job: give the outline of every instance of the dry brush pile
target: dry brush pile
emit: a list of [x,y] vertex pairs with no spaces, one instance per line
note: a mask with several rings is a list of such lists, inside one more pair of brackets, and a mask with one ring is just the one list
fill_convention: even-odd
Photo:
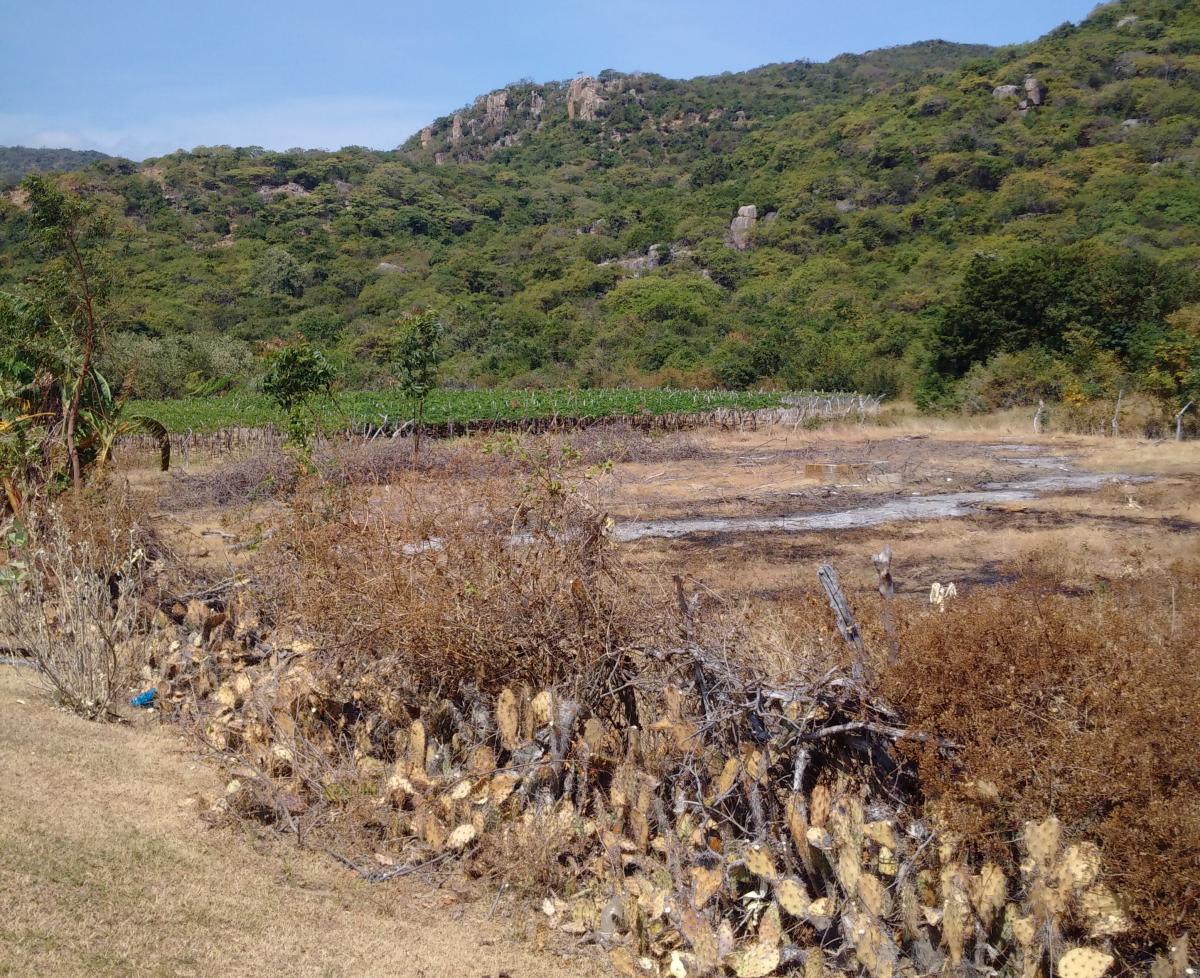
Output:
[[[1106,855],[1079,821],[1058,822],[1053,794],[1026,820],[990,826],[987,845],[961,830],[960,791],[924,791],[923,778],[996,794],[1002,789],[962,765],[980,741],[977,729],[960,743],[930,723],[921,703],[901,713],[895,662],[865,654],[827,642],[830,631],[767,653],[736,613],[705,600],[684,580],[655,593],[629,576],[606,537],[607,519],[554,466],[538,463],[514,492],[467,482],[433,496],[416,490],[386,499],[327,488],[297,498],[290,523],[260,555],[255,576],[164,607],[181,636],[158,662],[161,708],[195,727],[228,764],[232,777],[212,816],[259,818],[329,850],[369,879],[382,880],[457,859],[472,873],[539,893],[551,927],[608,948],[617,970],[629,975],[775,974],[899,976],[941,972],[1081,978],[1150,965],[1154,978],[1185,978],[1186,940],[1153,959]],[[1186,881],[1169,893],[1186,898]],[[1023,791],[1014,777],[1002,790]]]
[[0,655],[11,661],[31,664],[58,701],[73,711],[92,719],[114,719],[132,684],[140,679],[161,636],[154,635],[152,597],[168,559],[156,537],[144,532],[127,497],[113,496],[111,505],[92,507],[90,497],[73,497],[26,510],[22,519],[9,519],[3,527],[4,560],[0,573]]

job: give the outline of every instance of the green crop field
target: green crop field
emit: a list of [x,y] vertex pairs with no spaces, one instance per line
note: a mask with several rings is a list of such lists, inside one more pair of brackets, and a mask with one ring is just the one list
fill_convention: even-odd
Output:
[[[781,406],[783,392],[741,392],[659,389],[594,389],[590,390],[457,390],[439,390],[430,395],[425,409],[428,424],[453,423],[509,422],[557,417],[567,419],[700,413],[721,408],[757,409]],[[256,427],[283,422],[283,413],[263,395],[239,394],[226,396],[155,401],[131,401],[127,406],[130,413],[147,415],[162,421],[171,432],[209,432],[238,427]],[[412,402],[397,392],[362,391],[342,394],[314,405],[323,425],[333,428],[399,424],[412,417]]]

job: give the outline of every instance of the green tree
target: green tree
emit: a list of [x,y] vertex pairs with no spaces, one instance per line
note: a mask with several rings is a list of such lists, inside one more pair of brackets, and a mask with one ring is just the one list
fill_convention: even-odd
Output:
[[336,373],[320,350],[305,342],[295,342],[279,350],[272,355],[263,383],[263,391],[287,414],[288,432],[287,440],[297,451],[304,467],[311,467],[311,441],[319,426],[319,419],[312,403],[317,397],[330,394]]
[[276,247],[268,250],[257,262],[254,271],[254,280],[260,291],[266,296],[285,295],[296,297],[303,295],[305,285],[303,271],[298,261],[292,254],[282,247]]
[[413,459],[418,458],[423,430],[427,398],[437,384],[439,372],[445,356],[443,325],[438,317],[429,311],[404,318],[399,324],[399,335],[394,351],[394,364],[399,388],[414,402],[414,426]]

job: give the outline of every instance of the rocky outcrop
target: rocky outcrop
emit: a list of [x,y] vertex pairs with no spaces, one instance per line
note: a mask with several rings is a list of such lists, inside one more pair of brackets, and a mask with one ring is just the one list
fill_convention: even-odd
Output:
[[661,262],[662,247],[656,244],[649,247],[646,255],[605,261],[600,263],[601,266],[616,265],[632,273],[637,276],[657,268]]
[[1139,17],[1136,15],[1129,15],[1122,18],[1117,22],[1116,27],[1121,28],[1132,26],[1138,23]]
[[573,80],[568,87],[566,98],[568,118],[572,121],[595,121],[605,103],[596,80],[588,76],[582,76]]
[[1030,108],[1041,106],[1044,100],[1044,88],[1038,79],[1031,75],[1027,75],[1021,85],[1009,84],[996,86],[992,93],[997,100],[1018,99],[1020,113],[1025,114]]
[[531,116],[535,118],[540,118],[542,112],[545,106],[545,100],[539,92],[533,91],[530,96],[529,105],[529,111]]
[[507,90],[502,90],[486,95],[483,122],[484,127],[498,128],[505,122],[508,116],[508,109],[507,104],[508,94]]
[[456,113],[452,120],[450,140],[451,145],[456,145],[462,142],[463,136],[463,121],[461,113]]
[[730,245],[737,250],[748,250],[750,241],[750,235],[758,220],[757,209],[756,205],[745,205],[739,208],[738,214],[731,223],[728,237]]
[[420,142],[421,148],[426,148],[432,139],[432,127],[426,126],[420,131]]
[[299,184],[292,182],[277,186],[263,185],[258,188],[257,193],[261,200],[269,200],[280,196],[292,198],[305,197],[311,192]]

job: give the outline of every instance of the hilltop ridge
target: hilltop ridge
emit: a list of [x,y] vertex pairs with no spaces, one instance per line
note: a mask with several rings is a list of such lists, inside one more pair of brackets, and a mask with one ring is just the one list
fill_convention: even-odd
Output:
[[82,150],[63,148],[40,148],[20,146],[0,146],[0,188],[11,186],[19,182],[29,172],[60,172],[82,169],[95,162],[112,158],[107,154],[93,150]]
[[622,72],[610,69],[593,76],[582,74],[571,80],[537,84],[526,79],[478,96],[472,104],[433,121],[399,147],[413,158],[438,162],[482,160],[501,149],[510,148],[560,122],[596,123],[615,143],[645,135],[665,141],[682,129],[725,131],[752,126],[854,92],[865,94],[895,85],[920,74],[933,78],[994,50],[988,46],[932,40],[871,51],[860,55],[843,54],[827,62],[796,61],[681,80],[647,72]]

